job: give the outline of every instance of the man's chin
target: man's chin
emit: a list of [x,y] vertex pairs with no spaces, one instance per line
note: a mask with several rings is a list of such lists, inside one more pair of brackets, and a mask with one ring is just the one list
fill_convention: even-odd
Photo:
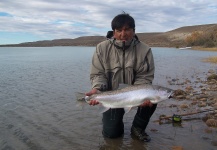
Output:
[[133,39],[127,39],[129,40],[125,39],[121,39],[120,41],[125,42],[129,42]]

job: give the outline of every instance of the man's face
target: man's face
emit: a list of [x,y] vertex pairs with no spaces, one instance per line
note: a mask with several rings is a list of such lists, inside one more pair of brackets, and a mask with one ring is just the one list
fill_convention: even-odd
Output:
[[115,38],[118,40],[124,41],[128,41],[132,40],[135,34],[135,30],[131,28],[130,28],[127,26],[123,26],[123,27],[119,29],[115,29],[113,32],[114,39]]

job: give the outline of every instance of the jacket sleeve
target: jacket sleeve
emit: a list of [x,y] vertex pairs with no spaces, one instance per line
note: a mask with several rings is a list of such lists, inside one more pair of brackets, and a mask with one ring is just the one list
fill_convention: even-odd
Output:
[[152,84],[152,82],[154,78],[154,74],[155,68],[153,56],[151,49],[149,49],[146,55],[145,56],[145,57],[141,63],[139,69],[137,70],[136,71],[134,75],[135,75],[135,80],[134,84]]
[[107,79],[105,73],[105,69],[103,63],[101,51],[101,46],[99,45],[97,45],[96,50],[94,53],[93,57],[92,58],[92,63],[90,75],[90,79],[92,87],[93,88],[95,88],[99,90],[106,90],[107,86]]

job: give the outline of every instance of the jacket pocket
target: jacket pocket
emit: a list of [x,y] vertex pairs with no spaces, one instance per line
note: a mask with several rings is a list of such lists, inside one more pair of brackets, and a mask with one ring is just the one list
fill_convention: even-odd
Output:
[[126,83],[129,84],[133,84],[134,76],[134,61],[128,61],[125,67],[126,67],[125,70],[125,75]]
[[108,90],[113,90],[117,88],[118,87],[119,79],[118,79],[121,68],[122,69],[120,64],[119,62],[117,63],[112,62],[110,63],[106,63],[104,64],[105,68],[105,72],[107,79]]
[[104,63],[105,71],[106,72],[117,72],[117,70],[121,69],[121,66],[119,62],[112,62],[111,60],[111,63]]

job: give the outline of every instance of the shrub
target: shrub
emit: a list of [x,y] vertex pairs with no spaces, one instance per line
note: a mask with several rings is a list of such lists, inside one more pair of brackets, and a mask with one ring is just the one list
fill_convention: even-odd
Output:
[[192,35],[187,36],[185,40],[185,41],[188,47],[189,46],[199,46],[210,47],[214,47],[215,45],[215,43],[217,39],[217,31],[207,33],[206,31],[205,33],[201,31],[199,32],[200,31],[195,31],[190,34]]

